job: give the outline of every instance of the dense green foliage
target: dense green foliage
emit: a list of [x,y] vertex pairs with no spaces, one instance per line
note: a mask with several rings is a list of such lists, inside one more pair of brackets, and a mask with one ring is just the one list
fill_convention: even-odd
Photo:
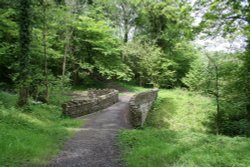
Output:
[[[191,62],[196,58],[196,52],[190,42],[193,36],[191,23],[193,19],[191,16],[191,6],[187,3],[181,1],[159,2],[136,0],[131,0],[127,2],[119,1],[93,1],[93,2],[77,0],[69,1],[40,0],[40,1],[29,0],[28,13],[23,13],[28,17],[22,17],[21,8],[15,2],[3,0],[1,2],[1,32],[0,67],[1,73],[0,77],[2,86],[11,88],[16,87],[22,90],[27,87],[28,91],[25,95],[35,96],[39,95],[44,102],[50,102],[49,88],[53,86],[53,82],[69,80],[73,85],[86,84],[92,80],[101,81],[112,79],[125,80],[129,80],[133,79],[142,85],[171,88],[177,86],[183,85],[181,80],[189,70]],[[20,40],[22,45],[17,45]],[[25,2],[21,4],[25,7]],[[27,18],[27,25],[25,22]]]
[[238,51],[236,50],[233,54],[217,53],[206,53],[206,58],[201,61],[203,62],[197,62],[193,66],[190,72],[184,80],[190,89],[194,89],[205,92],[214,96],[217,102],[217,112],[214,118],[216,123],[217,133],[220,133],[230,135],[249,135],[250,123],[250,92],[249,94],[250,82],[250,54],[249,50],[250,44],[250,36],[249,32],[250,24],[250,3],[248,0],[244,1],[224,0],[211,0],[207,1],[199,0],[195,3],[197,7],[204,12],[200,26],[200,30],[207,34],[209,36],[214,36],[221,35],[227,37],[244,39],[245,42],[244,50]]
[[[219,53],[208,56],[211,58],[203,58],[207,63],[200,61],[193,63],[191,70],[187,75],[183,82],[192,90],[199,91],[205,94],[208,94],[218,100],[217,104],[219,108],[217,108],[217,114],[214,114],[214,122],[218,124],[217,126],[219,133],[233,136],[236,135],[249,135],[250,124],[247,118],[248,114],[246,108],[248,103],[245,85],[246,85],[246,79],[244,67],[244,63],[241,58],[243,54],[228,54]],[[217,73],[216,71],[215,64],[217,68]],[[218,84],[216,86],[216,81]],[[216,80],[217,75],[217,82]]]
[[182,86],[181,80],[190,69],[190,64],[197,57],[196,51],[190,43],[189,43],[194,34],[191,24],[193,20],[191,16],[191,8],[190,4],[178,0],[174,1],[140,1],[141,8],[137,9],[137,17],[135,25],[136,30],[134,32],[135,40],[125,45],[124,52],[125,59],[131,68],[135,75],[135,79],[140,85],[145,86],[149,84],[155,87],[172,88],[178,86]]

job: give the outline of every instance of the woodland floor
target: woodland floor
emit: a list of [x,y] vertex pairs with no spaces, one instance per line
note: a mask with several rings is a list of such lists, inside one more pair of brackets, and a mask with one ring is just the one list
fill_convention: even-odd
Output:
[[117,139],[117,135],[120,129],[127,129],[131,127],[127,120],[128,109],[129,107],[128,102],[132,94],[126,93],[120,97],[120,101],[112,106],[100,112],[82,117],[85,123],[83,127],[75,130],[77,131],[76,135],[66,143],[63,149],[59,155],[53,160],[49,163],[48,167],[69,167],[67,166],[76,167],[120,167],[122,166],[120,154],[118,147]]

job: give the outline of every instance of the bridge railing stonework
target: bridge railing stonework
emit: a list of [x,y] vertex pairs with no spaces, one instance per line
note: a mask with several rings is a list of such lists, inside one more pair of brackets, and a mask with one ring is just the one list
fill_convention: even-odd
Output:
[[74,118],[79,117],[92,113],[96,112],[109,107],[110,106],[118,102],[118,96],[119,92],[117,90],[111,89],[105,89],[101,90],[95,90],[89,91],[87,95],[83,96],[78,96],[72,99],[71,101],[67,102],[62,105],[63,110],[63,114],[70,117]]
[[134,95],[131,99],[129,103],[129,116],[131,124],[135,127],[142,127],[147,117],[148,113],[151,109],[154,101],[157,99],[158,93],[158,89],[154,89],[149,91],[139,93]]

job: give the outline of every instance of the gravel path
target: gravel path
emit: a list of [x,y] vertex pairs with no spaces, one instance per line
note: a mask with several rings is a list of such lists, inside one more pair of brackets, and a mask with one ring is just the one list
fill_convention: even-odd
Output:
[[119,129],[126,128],[131,128],[131,127],[127,120],[128,108],[128,102],[132,95],[128,93],[120,97],[120,101],[112,106],[100,112],[90,115],[83,117],[85,123],[83,127],[76,130],[79,130],[74,137],[67,142],[58,157],[51,162],[47,167],[122,167],[121,161],[116,139]]

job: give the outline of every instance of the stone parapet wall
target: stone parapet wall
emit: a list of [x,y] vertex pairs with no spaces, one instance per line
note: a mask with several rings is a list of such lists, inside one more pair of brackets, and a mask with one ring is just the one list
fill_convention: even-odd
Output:
[[93,113],[106,108],[118,102],[118,96],[119,92],[117,90],[109,89],[106,89],[102,90],[92,90],[88,92],[87,96],[85,96],[74,98],[70,101],[62,105],[63,109],[63,114],[70,117],[74,117],[72,118],[83,116],[88,114]]
[[154,101],[157,99],[158,93],[158,89],[154,89],[149,91],[139,93],[134,95],[131,99],[129,103],[129,108],[130,112],[129,115],[131,124],[135,127],[142,127],[147,117],[148,113],[151,109]]

